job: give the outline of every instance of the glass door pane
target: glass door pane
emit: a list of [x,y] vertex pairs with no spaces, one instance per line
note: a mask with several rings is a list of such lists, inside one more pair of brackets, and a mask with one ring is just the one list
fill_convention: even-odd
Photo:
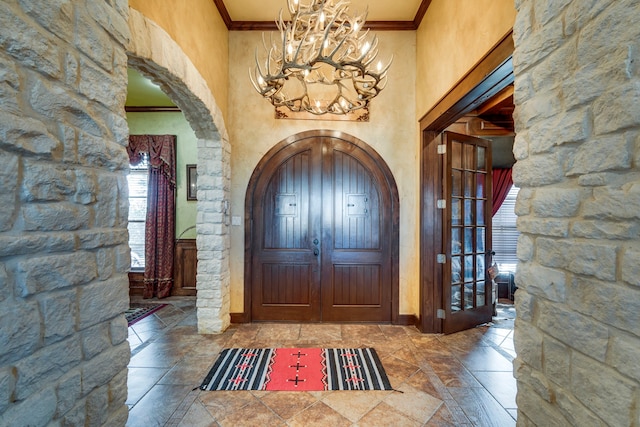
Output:
[[490,224],[489,199],[491,195],[491,152],[487,141],[477,138],[445,132],[444,137],[448,144],[446,152],[451,156],[445,161],[444,176],[449,181],[445,188],[449,193],[444,195],[448,200],[450,227],[445,232],[450,243],[448,258],[451,262],[443,292],[448,310],[445,319],[444,332],[466,329],[490,321],[493,310],[490,294],[491,287],[486,275],[488,245],[487,240],[490,235]]

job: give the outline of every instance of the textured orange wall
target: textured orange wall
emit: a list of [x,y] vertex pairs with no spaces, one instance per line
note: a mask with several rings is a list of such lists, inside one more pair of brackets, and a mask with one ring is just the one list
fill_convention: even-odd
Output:
[[177,43],[191,60],[209,86],[226,121],[228,105],[228,77],[229,47],[228,37],[229,33],[212,0],[167,1],[163,0],[129,0],[129,5],[163,28]]
[[514,26],[516,12],[513,0],[433,0],[430,5],[417,33],[417,41],[416,112],[419,119],[425,114]]

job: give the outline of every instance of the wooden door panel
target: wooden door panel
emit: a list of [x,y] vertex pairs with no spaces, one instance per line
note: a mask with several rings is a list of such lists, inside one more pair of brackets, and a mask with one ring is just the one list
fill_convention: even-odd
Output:
[[391,320],[391,260],[389,244],[384,244],[382,237],[390,234],[388,215],[391,210],[391,201],[380,197],[382,182],[380,176],[375,173],[377,167],[364,156],[360,156],[357,148],[344,146],[337,142],[325,149],[325,167],[323,171],[325,195],[323,226],[327,234],[322,254],[323,258],[322,297],[322,319],[338,321],[342,320],[387,322]]
[[195,239],[181,239],[176,241],[175,250],[175,259],[174,266],[175,282],[170,295],[187,296],[193,296],[197,294],[196,284],[197,264],[197,251]]
[[363,165],[351,156],[343,152],[335,151],[333,157],[333,225],[334,249],[380,249],[380,215],[381,209],[377,186],[371,174],[365,169]]
[[319,192],[320,180],[321,149],[309,144],[291,155],[274,158],[265,171],[269,173],[263,182],[263,186],[256,189],[255,216],[260,219],[256,222],[254,243],[256,246],[253,258],[252,313],[254,320],[286,320],[315,321],[320,319],[319,282],[320,274],[319,257],[315,255],[311,236],[319,225],[319,203],[312,196],[314,192]]
[[361,265],[363,264],[351,265],[333,265],[333,306],[381,307],[384,303],[382,299],[383,294],[381,276],[380,265]]
[[296,155],[285,162],[274,174],[265,194],[264,222],[271,225],[264,228],[264,241],[263,245],[265,249],[308,249],[309,245],[308,236],[310,220],[309,201],[311,189],[311,154],[306,151]]
[[443,211],[443,251],[447,255],[442,281],[444,314],[443,333],[451,333],[466,329],[491,321],[493,310],[491,297],[492,293],[491,282],[487,277],[486,269],[489,263],[488,244],[491,240],[490,214],[491,210],[491,163],[491,153],[489,143],[482,139],[445,131],[442,135],[442,145],[446,147],[443,159],[443,197],[446,201]]
[[442,311],[443,303],[442,287],[443,265],[438,262],[437,255],[444,253],[442,236],[443,232],[443,216],[437,206],[437,201],[442,199],[443,189],[442,179],[444,166],[441,157],[438,151],[441,144],[441,136],[434,132],[426,132],[423,136],[423,144],[421,156],[421,180],[420,223],[421,232],[420,245],[420,279],[422,283],[420,298],[421,328],[422,332],[435,333],[442,333],[442,320],[438,313]]
[[269,306],[286,305],[284,306],[297,305],[309,306],[312,303],[311,298],[312,290],[310,286],[313,281],[312,272],[313,266],[309,264],[283,264],[285,263],[274,264],[264,263],[262,267],[262,304]]

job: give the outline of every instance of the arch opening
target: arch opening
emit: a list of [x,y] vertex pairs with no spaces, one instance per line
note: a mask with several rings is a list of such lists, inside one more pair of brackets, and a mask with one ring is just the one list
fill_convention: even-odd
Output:
[[129,23],[132,37],[127,51],[128,65],[156,83],[163,91],[181,110],[197,138],[197,196],[196,241],[198,254],[197,277],[197,309],[198,333],[222,333],[230,325],[229,306],[229,235],[226,202],[229,198],[230,166],[230,146],[227,130],[219,107],[203,78],[184,52],[164,30],[136,10],[130,8]]

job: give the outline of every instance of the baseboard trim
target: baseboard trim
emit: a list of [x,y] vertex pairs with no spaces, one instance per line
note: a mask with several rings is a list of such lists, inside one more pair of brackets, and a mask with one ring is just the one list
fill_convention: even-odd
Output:
[[[395,324],[405,326],[417,326],[419,323],[419,318],[415,315],[412,314],[408,315],[399,315]],[[230,320],[232,324],[251,323],[246,313],[238,312],[240,313],[230,313]]]
[[230,313],[230,320],[232,324],[250,323],[245,313]]
[[410,326],[417,326],[419,321],[417,316],[413,314],[405,315],[400,314],[402,315],[398,315],[397,324],[396,322],[397,325]]

